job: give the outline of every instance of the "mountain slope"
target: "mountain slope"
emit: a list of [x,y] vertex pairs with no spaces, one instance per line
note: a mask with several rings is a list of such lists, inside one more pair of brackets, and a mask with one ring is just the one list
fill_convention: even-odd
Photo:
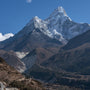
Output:
[[19,37],[19,35],[20,31],[15,37],[11,38],[11,41],[10,39],[5,41],[1,43],[2,48],[6,50],[11,50],[18,51],[29,52],[34,49],[38,47],[60,47],[58,46],[63,44],[57,40],[53,39],[42,33],[39,29],[36,29],[32,31],[26,35],[26,33],[23,35]]
[[73,72],[77,72],[83,74],[90,75],[90,70],[89,72],[90,66],[90,62],[89,64],[90,60],[90,37],[89,39],[90,35],[90,31],[87,31],[87,32],[74,38],[70,41],[68,43],[64,48],[64,49],[68,49],[69,50],[65,50],[61,51],[57,54],[50,58],[47,62],[43,63],[44,66],[48,66],[56,70],[61,70],[61,69],[66,71]]
[[[58,84],[71,86],[78,87],[79,87],[85,90],[89,90],[90,88],[89,83],[90,85],[90,38],[89,40],[90,35],[90,31],[88,31],[74,38],[68,42],[68,43],[65,47],[67,46],[68,46],[68,47],[66,48],[61,48],[58,53],[52,56],[47,60],[41,63],[41,67],[40,65],[35,65],[31,68],[29,69],[25,72],[28,76],[30,75],[35,78],[38,79],[42,80],[46,82]],[[70,45],[74,46],[76,43],[76,47],[70,48],[68,48],[69,46],[69,45]],[[79,42],[77,41],[79,40]],[[78,42],[78,45],[77,43]]]
[[[35,78],[36,79],[47,83],[47,88],[50,84],[52,89],[53,85],[57,86],[53,88],[55,89],[53,90],[64,90],[62,89],[67,90],[67,89],[64,89],[66,86],[71,87],[71,89],[70,88],[68,89],[70,90],[75,90],[73,89],[74,87],[75,89],[76,90],[79,90],[77,88],[80,88],[80,90],[89,90],[90,88],[89,83],[90,85],[90,76],[88,75],[86,75],[86,76],[74,73],[60,71],[52,70],[53,69],[43,67],[39,65],[34,65],[33,67],[25,72],[26,76]],[[59,87],[58,89],[57,85],[61,85],[59,86],[63,85],[63,88],[61,88]],[[52,90],[51,88],[50,90]]]
[[23,58],[22,59],[22,60],[26,66],[27,69],[29,69],[35,64],[40,64],[45,61],[47,60],[52,56],[58,52],[59,48],[37,48],[33,50]]
[[[65,50],[70,49],[71,49],[79,47],[82,45],[87,44],[85,43],[90,43],[90,30],[86,32],[81,35],[78,36],[70,40],[67,45],[64,46],[63,49],[67,49]],[[88,44],[87,47],[89,46]]]
[[90,67],[90,46],[89,48],[79,49],[67,51],[65,51],[61,53],[60,52],[56,55],[50,58],[47,62],[46,62],[42,64],[46,67],[49,67],[53,69],[58,71],[59,70],[64,70],[70,72],[77,72],[81,74],[85,74],[88,75],[86,74],[90,75],[90,71],[89,73]]

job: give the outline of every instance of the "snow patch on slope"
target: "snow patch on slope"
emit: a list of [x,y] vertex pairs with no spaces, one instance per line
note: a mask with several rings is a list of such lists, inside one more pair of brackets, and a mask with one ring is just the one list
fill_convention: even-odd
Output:
[[20,59],[24,58],[29,52],[16,52],[17,57]]
[[14,34],[10,33],[4,34],[4,36],[1,32],[0,34],[0,41],[5,41],[3,40],[9,39],[9,38],[14,36]]

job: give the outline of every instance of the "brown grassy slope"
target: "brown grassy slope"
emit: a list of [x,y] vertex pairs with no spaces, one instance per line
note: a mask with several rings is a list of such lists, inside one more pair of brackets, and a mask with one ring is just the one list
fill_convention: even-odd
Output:
[[0,57],[0,80],[1,82],[5,82],[6,84],[6,86],[12,87],[16,87],[20,89],[21,90],[44,90],[44,88],[43,88],[41,83],[35,80],[31,79],[27,79],[13,68],[10,66]]
[[3,81],[7,83],[8,84],[13,81],[16,80],[24,78],[24,76],[23,76],[13,68],[11,67],[0,57],[0,81]]
[[[2,57],[6,62],[8,64],[13,67],[17,70],[20,71],[22,69],[24,69],[25,67],[23,63],[21,61],[16,55],[13,51],[10,51],[0,50],[0,57]],[[20,69],[20,68],[21,68],[21,69]]]

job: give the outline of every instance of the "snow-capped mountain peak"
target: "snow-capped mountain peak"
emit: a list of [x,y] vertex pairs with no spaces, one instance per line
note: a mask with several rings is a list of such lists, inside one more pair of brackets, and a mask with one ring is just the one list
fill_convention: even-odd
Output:
[[33,18],[34,22],[39,22],[37,23],[41,22],[41,20],[38,16],[36,16]]
[[33,22],[33,24],[38,23],[40,23],[42,20],[37,16],[35,16],[35,17],[31,19],[27,25],[28,26],[32,24]]
[[62,12],[62,15],[67,16],[67,15],[63,7],[58,7],[54,12],[61,14]]
[[47,19],[43,20],[41,19],[37,16],[36,15],[33,19],[32,18],[28,24],[27,23],[26,29],[23,30],[22,35],[24,31],[25,34],[32,32],[30,31],[34,31],[35,34],[35,31],[37,28],[43,33],[51,38],[57,39],[58,40],[64,43],[65,43],[69,42],[67,41],[74,37],[82,33],[83,33],[89,29],[90,27],[88,24],[83,24],[77,23],[71,20],[70,18],[66,13],[63,7],[59,7],[55,9]]
[[51,19],[55,18],[59,19],[60,18],[67,18],[65,19],[69,18],[71,20],[66,13],[63,7],[58,7],[58,9],[57,7],[49,17],[50,19],[53,18]]

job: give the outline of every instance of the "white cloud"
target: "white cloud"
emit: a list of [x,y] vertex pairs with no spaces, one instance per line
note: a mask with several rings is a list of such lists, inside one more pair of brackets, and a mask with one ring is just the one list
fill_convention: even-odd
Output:
[[0,34],[0,41],[3,41],[9,38],[14,36],[14,34],[10,33],[4,34],[4,36],[1,32]]
[[26,3],[31,3],[33,1],[31,0],[25,0],[28,2]]

